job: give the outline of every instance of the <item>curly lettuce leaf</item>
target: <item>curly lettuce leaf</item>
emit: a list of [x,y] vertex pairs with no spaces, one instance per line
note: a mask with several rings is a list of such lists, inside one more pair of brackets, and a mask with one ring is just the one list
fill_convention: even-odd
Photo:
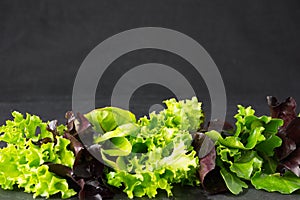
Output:
[[204,115],[201,107],[202,103],[197,101],[199,100],[195,97],[194,96],[191,100],[187,99],[187,100],[176,101],[174,98],[167,100],[164,101],[167,107],[167,109],[163,110],[161,114],[165,116],[165,125],[168,127],[176,127],[182,130],[186,130],[192,132],[194,132],[198,130],[203,122],[204,118]]
[[155,197],[159,188],[166,191],[168,196],[172,196],[172,191],[171,191],[173,183],[181,183],[193,185],[197,181],[196,174],[196,169],[198,166],[198,161],[195,157],[195,152],[188,153],[183,142],[175,146],[171,155],[164,157],[161,155],[163,150],[159,148],[146,154],[145,154],[140,157],[132,155],[130,159],[126,158],[122,162],[122,164],[127,163],[122,170],[118,170],[108,173],[107,177],[108,181],[108,184],[118,187],[125,186],[124,192],[128,195],[129,198],[133,198],[134,196],[139,197],[146,195],[150,198]]
[[[125,191],[130,199],[135,196],[140,197],[146,195],[151,198],[157,194],[157,189],[161,189],[167,192],[168,196],[172,195],[171,189],[174,183],[182,183],[191,185],[198,184],[198,180],[196,176],[196,170],[198,167],[198,160],[196,156],[196,152],[191,149],[190,146],[186,146],[186,144],[190,144],[192,139],[188,132],[180,131],[169,131],[169,133],[175,134],[167,144],[163,143],[155,143],[161,146],[152,145],[154,144],[149,142],[155,142],[159,141],[159,136],[163,136],[159,132],[156,134],[156,138],[145,138],[145,144],[147,147],[147,153],[132,153],[127,156],[122,156],[118,157],[116,163],[109,161],[111,165],[115,165],[115,171],[107,174],[108,184],[118,187],[125,185],[124,193]],[[137,142],[132,138],[130,139],[131,143],[136,144],[142,144]]]
[[[24,188],[24,192],[33,193],[34,197],[40,196],[48,198],[52,195],[60,193],[62,198],[68,198],[76,194],[74,190],[70,189],[66,180],[49,171],[48,166],[43,164],[50,163],[62,163],[67,166],[71,167],[74,162],[74,154],[66,148],[70,142],[66,139],[54,134],[47,130],[48,124],[44,122],[37,116],[27,114],[25,119],[22,114],[17,112],[13,112],[14,121],[8,120],[5,125],[0,127],[1,137],[0,135],[0,140],[7,143],[7,147],[0,149],[0,184],[2,188],[12,190],[16,184],[20,188]],[[50,138],[44,143],[35,144],[40,141],[46,138]],[[60,130],[63,130],[61,126],[57,132],[59,135]]]
[[[106,175],[108,184],[117,187],[124,186],[124,192],[126,192],[129,198],[146,196],[151,197],[155,197],[158,189],[165,190],[170,197],[172,194],[172,184],[179,183],[191,185],[199,184],[199,180],[196,176],[198,165],[198,160],[196,153],[191,145],[192,141],[192,137],[190,133],[198,130],[203,122],[203,113],[201,108],[201,104],[195,97],[190,100],[180,101],[172,99],[164,101],[167,108],[159,113],[150,113],[149,118],[145,116],[141,118],[136,122],[134,117],[127,113],[126,115],[116,114],[108,120],[99,122],[95,120],[95,117],[87,116],[87,118],[99,124],[93,124],[94,128],[106,126],[106,123],[113,124],[108,126],[111,130],[104,132],[93,140],[101,146],[100,152],[103,162],[114,169]],[[115,123],[116,119],[123,123]],[[109,112],[116,109],[110,108]],[[108,112],[107,116],[112,116]],[[118,119],[118,117],[123,118],[127,119]]]
[[255,116],[255,111],[250,107],[245,108],[245,107],[238,105],[238,112],[235,116],[236,120],[236,129],[233,135],[231,135],[224,137],[219,133],[215,131],[211,131],[206,133],[212,140],[216,141],[217,164],[221,169],[222,176],[229,190],[234,194],[241,193],[245,185],[244,181],[252,180],[252,177],[263,170],[265,166],[267,171],[274,174],[274,166],[278,163],[274,157],[274,149],[278,147],[282,144],[281,138],[277,136],[278,128],[283,125],[283,121],[280,119],[275,119],[270,117],[264,116],[259,117]]

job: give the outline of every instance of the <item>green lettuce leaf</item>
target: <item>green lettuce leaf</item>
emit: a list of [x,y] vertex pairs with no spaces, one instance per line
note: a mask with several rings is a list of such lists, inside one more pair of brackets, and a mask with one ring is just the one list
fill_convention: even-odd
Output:
[[106,107],[102,108],[96,109],[84,115],[94,127],[95,130],[99,133],[103,133],[114,130],[116,128],[121,125],[129,123],[135,123],[136,121],[135,115],[129,111],[115,107]]
[[203,122],[204,118],[204,115],[201,107],[202,103],[198,102],[198,98],[194,97],[190,100],[188,99],[184,101],[185,100],[179,101],[177,102],[174,98],[167,100],[164,101],[167,107],[168,108],[162,111],[165,116],[165,125],[168,127],[176,127],[182,130],[186,130],[192,132],[194,132],[198,130]]
[[256,151],[246,151],[236,160],[234,161],[230,167],[230,170],[236,174],[237,176],[246,180],[250,180],[250,179],[254,173],[255,172],[260,171],[262,166],[263,160],[263,159],[258,156]]
[[258,173],[252,177],[251,182],[253,186],[257,189],[261,189],[265,190],[269,192],[279,192],[283,194],[290,194],[294,192],[295,191],[300,189],[300,181],[299,177],[298,177],[292,173],[285,173],[282,177],[279,173],[269,174],[262,173]]
[[235,175],[235,174],[228,171],[224,168],[223,167],[220,171],[221,174],[224,180],[226,185],[230,192],[237,195],[238,194],[243,191],[243,188],[248,188],[248,185],[243,181]]
[[[164,101],[167,108],[159,113],[150,113],[149,117],[142,117],[136,122],[134,117],[129,114],[118,114],[115,108],[108,109],[109,112],[116,111],[114,117],[105,117],[106,121],[100,117],[96,120],[98,114],[89,115],[87,118],[99,124],[93,124],[95,129],[98,127],[110,127],[102,130],[104,130],[102,134],[95,138],[95,142],[101,145],[101,154],[102,158],[106,164],[114,169],[106,175],[108,184],[117,187],[123,187],[129,198],[147,196],[151,198],[156,196],[158,189],[165,190],[168,196],[172,196],[172,190],[173,184],[178,183],[190,185],[199,185],[199,180],[196,175],[199,165],[198,158],[191,145],[192,141],[192,137],[190,133],[198,130],[203,122],[203,113],[201,108],[201,104],[195,97],[190,100],[180,101],[173,99]],[[110,116],[113,114],[105,114]]]
[[131,135],[131,136],[135,136],[140,129],[140,127],[134,123],[129,123],[125,124],[118,126],[115,130],[107,132],[104,134],[96,138],[95,141],[96,143],[100,143],[110,139],[112,138],[119,137],[123,137]]
[[279,119],[274,119],[270,117],[266,116],[257,117],[254,110],[250,107],[246,108],[240,105],[238,107],[238,112],[235,116],[236,120],[236,129],[233,135],[231,135],[224,137],[219,133],[215,131],[212,131],[205,133],[215,142],[217,155],[217,164],[221,169],[221,174],[229,190],[234,194],[239,194],[246,186],[244,181],[252,181],[254,176],[262,171],[272,173],[274,173],[278,162],[274,156],[274,149],[281,145],[282,141],[277,135],[278,129],[283,123],[283,121]]
[[[47,123],[43,122],[38,116],[27,114],[25,119],[22,114],[17,112],[13,112],[14,121],[8,120],[5,125],[0,127],[1,136],[0,137],[0,141],[7,142],[7,147],[0,149],[0,184],[3,189],[13,190],[15,185],[21,188],[24,188],[24,192],[33,193],[34,198],[40,196],[48,198],[52,195],[60,193],[62,198],[68,198],[76,194],[74,190],[69,188],[67,181],[53,173],[49,172],[48,167],[45,163],[52,163],[63,164],[69,167],[72,167],[74,162],[74,156],[72,151],[68,150],[69,141],[61,136],[58,135],[54,136],[51,132],[47,131]],[[44,138],[48,138],[52,139],[48,142],[40,145],[36,145],[36,142]],[[57,133],[60,133],[64,129],[61,125]]]
[[108,149],[104,149],[103,152],[104,153],[110,156],[124,156],[129,155],[132,149],[131,143],[125,138],[123,137],[115,137],[111,139],[108,145],[106,145],[106,148]]
[[108,184],[118,187],[125,186],[124,192],[128,195],[129,198],[133,198],[134,196],[139,197],[146,195],[150,198],[155,197],[159,188],[166,191],[168,196],[172,196],[172,183],[180,183],[192,185],[199,184],[199,182],[196,176],[196,169],[198,166],[198,159],[195,158],[195,152],[187,153],[184,143],[181,143],[174,148],[172,153],[167,157],[163,157],[161,148],[156,149],[147,154],[139,155],[131,155],[131,158],[127,158],[121,157],[125,160],[118,162],[118,167],[122,169],[113,171],[107,174]]

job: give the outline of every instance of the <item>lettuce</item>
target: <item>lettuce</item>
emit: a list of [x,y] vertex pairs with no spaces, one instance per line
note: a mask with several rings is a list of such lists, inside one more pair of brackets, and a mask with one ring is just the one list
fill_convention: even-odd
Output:
[[[216,151],[213,140],[209,138],[206,134],[199,132],[197,132],[191,135],[193,135],[193,142],[192,144],[199,158],[200,166],[198,170],[199,176],[203,189],[210,194],[214,194],[227,191],[227,188],[225,183],[222,178],[220,173],[220,169],[216,164]],[[211,136],[215,132],[217,137],[219,133],[215,131],[211,131]],[[215,141],[218,138],[214,138]]]
[[158,113],[154,112],[139,119],[129,111],[113,107],[108,107],[96,109],[84,115],[71,112],[66,113],[67,124],[58,126],[56,120],[45,123],[37,116],[28,114],[24,117],[21,113],[13,112],[13,120],[8,120],[5,125],[0,127],[0,142],[6,144],[0,150],[0,186],[4,189],[11,190],[17,187],[23,188],[25,192],[33,193],[34,198],[38,196],[49,198],[51,195],[60,194],[62,198],[68,198],[78,193],[79,199],[95,199],[110,198],[114,195],[110,186],[122,189],[130,198],[147,196],[151,198],[155,197],[160,189],[165,191],[168,196],[173,196],[172,189],[174,184],[190,185],[195,186],[201,184],[204,189],[211,194],[229,190],[232,194],[240,194],[250,183],[257,189],[288,194],[300,189],[300,166],[299,162],[300,154],[300,118],[296,116],[296,102],[291,97],[282,103],[278,103],[275,97],[267,97],[272,117],[264,116],[257,117],[254,110],[250,107],[238,106],[238,113],[234,116],[236,120],[235,129],[226,122],[222,130],[213,130],[213,127],[220,127],[220,120],[212,121],[209,128],[203,128],[204,116],[200,103],[195,97],[189,100],[179,101],[172,99],[164,101],[167,108]]
[[279,192],[283,194],[290,194],[294,192],[295,191],[300,189],[300,179],[294,174],[290,172],[287,173],[282,176],[280,173],[268,174],[260,172],[254,175],[251,180],[252,185],[254,185],[256,189],[263,189],[269,192]]
[[[192,139],[190,132],[194,132],[198,130],[203,122],[204,115],[201,108],[201,104],[195,97],[190,100],[178,101],[171,99],[164,101],[167,108],[159,113],[151,113],[149,117],[142,117],[136,123],[133,114],[126,111],[120,111],[126,115],[119,115],[111,113],[117,108],[105,108],[105,110],[100,109],[86,115],[96,129],[103,127],[103,123],[114,124],[107,130],[102,129],[104,133],[96,137],[94,141],[101,146],[101,157],[106,164],[114,169],[107,173],[107,183],[113,186],[122,188],[129,198],[147,196],[151,198],[156,196],[158,189],[165,190],[168,196],[172,196],[172,188],[174,183],[180,183],[190,185],[199,185],[199,180],[196,175],[199,164],[196,154],[191,145]],[[107,116],[103,122],[103,116]]]
[[96,109],[84,115],[89,121],[93,126],[93,127],[98,133],[102,133],[114,130],[115,129],[119,126],[124,124],[131,123],[135,123],[136,121],[135,115],[129,111],[125,110],[115,107],[106,107],[102,108]]
[[242,189],[248,187],[245,181],[251,181],[254,186],[259,187],[256,181],[252,181],[252,180],[255,176],[257,180],[257,174],[262,173],[272,174],[275,173],[277,162],[274,153],[274,149],[282,145],[282,140],[277,136],[278,128],[283,125],[283,120],[273,118],[266,116],[257,117],[254,110],[250,107],[245,108],[245,107],[238,105],[238,112],[235,116],[236,122],[236,131],[231,135],[224,137],[219,133],[215,131],[210,131],[205,134],[215,141],[217,155],[216,164],[221,168],[220,172],[229,190],[234,194],[238,194],[244,190]]
[[72,168],[66,166],[62,164],[47,164],[49,167],[49,171],[67,179],[69,184],[78,192],[78,199],[81,200],[89,199],[98,200],[105,199],[113,197],[113,193],[107,185],[104,180],[104,170],[106,170],[105,165],[97,158],[93,156],[97,154],[92,153],[99,151],[99,145],[95,145],[89,146],[81,141],[82,138],[87,139],[94,135],[95,131],[92,129],[91,124],[83,115],[79,113],[76,115],[70,111],[66,113],[67,122],[66,126],[67,128],[64,132],[63,137],[69,140],[70,142],[69,148],[74,152],[75,157],[75,161]]
[[267,96],[267,100],[270,111],[270,114],[272,118],[278,118],[283,120],[284,122],[284,123],[281,128],[285,128],[297,117],[296,112],[296,104],[297,106],[295,99],[291,97],[289,97],[283,102],[278,102],[277,98],[272,96]]
[[49,167],[45,163],[62,163],[67,166],[72,167],[74,160],[74,154],[66,148],[71,142],[59,135],[63,134],[64,126],[56,127],[53,131],[51,125],[55,125],[55,121],[48,123],[43,122],[39,117],[28,114],[27,113],[25,119],[22,114],[18,112],[12,112],[14,119],[6,121],[6,125],[0,126],[0,140],[8,145],[4,148],[0,149],[0,184],[3,189],[12,190],[16,186],[23,188],[25,192],[32,193],[34,198],[38,196],[49,198],[49,196],[60,193],[62,198],[68,198],[76,194],[74,190],[70,189],[66,180],[49,171]]

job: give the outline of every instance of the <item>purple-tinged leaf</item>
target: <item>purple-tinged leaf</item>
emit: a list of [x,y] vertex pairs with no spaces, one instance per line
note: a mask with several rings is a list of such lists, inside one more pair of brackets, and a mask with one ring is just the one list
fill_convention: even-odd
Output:
[[74,135],[76,132],[74,122],[76,118],[75,117],[74,113],[72,111],[68,111],[65,115],[65,117],[67,120],[66,127],[67,125],[67,132],[68,132],[72,135]]
[[290,122],[296,118],[296,106],[297,106],[296,102],[292,97],[288,97],[284,102],[279,103],[277,99],[275,97],[271,96],[267,96],[267,101],[270,109],[271,115],[272,118],[276,118],[283,119],[284,121],[284,125],[281,127],[283,128],[287,127],[290,123]]
[[277,167],[277,171],[283,175],[287,170],[293,172],[296,176],[300,177],[300,167],[299,169],[300,163],[300,118],[296,116],[296,101],[292,97],[286,98],[285,102],[279,103],[275,97],[269,96],[267,98],[271,113],[272,118],[279,118],[284,120],[284,124],[279,130],[278,135],[282,140],[282,145],[276,149],[276,155],[280,163]]
[[98,200],[106,198],[110,198],[114,195],[109,188],[104,184],[103,178],[104,174],[103,171],[105,167],[103,163],[99,161],[96,157],[97,153],[99,154],[100,150],[89,142],[89,138],[93,138],[95,132],[92,128],[91,124],[83,115],[79,113],[75,116],[73,112],[66,112],[67,124],[67,130],[64,135],[64,137],[70,140],[70,149],[74,152],[75,156],[75,160],[72,171],[73,182],[75,182],[79,191],[78,195],[80,200]]
[[82,189],[83,185],[81,185],[81,181],[80,180],[76,180],[73,172],[72,168],[70,168],[64,165],[60,164],[47,163],[44,165],[47,165],[49,169],[50,172],[57,174],[57,175],[66,179],[68,183],[68,185],[76,191],[78,192]]
[[[57,143],[57,138],[55,137],[59,135],[58,130],[58,122],[57,120],[54,120],[50,121],[47,125],[46,130],[47,128],[47,131],[51,132],[53,136],[53,141],[50,137],[46,137],[41,139],[37,141],[32,141],[33,144],[40,146],[43,144],[49,143],[52,142],[55,144]],[[41,131],[39,127],[36,130],[36,135],[40,134],[40,130]]]
[[294,141],[297,146],[300,146],[300,118],[298,117],[296,118],[289,123],[285,131],[286,135],[286,137],[293,141]]
[[57,120],[53,120],[49,122],[47,126],[47,130],[53,133],[57,133],[57,129],[58,121]]
[[32,141],[33,144],[39,146],[43,145],[41,144],[45,144],[53,141],[52,140],[52,139],[48,137],[44,138],[43,138],[37,141]]
[[207,136],[203,133],[198,132],[193,134],[193,142],[192,144],[197,153],[198,157],[199,157],[200,167],[198,171],[200,177],[200,181],[202,185],[202,186],[208,193],[213,194],[222,192],[227,191],[227,188],[224,181],[222,177],[221,178],[220,170],[216,165],[216,152],[213,141]]
[[75,127],[77,132],[80,133],[84,131],[92,126],[91,124],[86,117],[83,116],[85,115],[83,115],[79,113],[78,112],[75,122]]
[[288,157],[279,164],[277,170],[282,174],[284,174],[286,170],[288,170],[292,172],[299,177],[300,177],[300,148],[297,148],[296,150],[291,153]]
[[73,175],[73,172],[71,168],[61,164],[48,163],[46,164],[49,168],[49,171],[54,173],[62,177],[71,177],[72,179]]
[[198,157],[201,159],[203,158],[211,152],[214,148],[214,142],[207,136],[203,133],[199,132],[195,132],[197,133],[193,133],[193,140],[192,145],[197,153]]
[[105,198],[111,198],[112,196],[110,195],[111,191],[104,187],[97,181],[96,181],[90,180],[92,181],[87,181],[84,186],[84,192],[81,193],[81,198],[84,197],[83,199],[94,200],[101,200]]
[[286,133],[282,130],[278,132],[277,136],[278,136],[282,139],[282,143],[281,146],[275,149],[276,155],[276,156],[278,159],[279,160],[283,160],[285,158],[296,149],[296,145],[295,142],[287,137],[286,138]]
[[58,122],[57,120],[53,120],[49,122],[47,126],[47,130],[53,134],[54,144],[58,143],[57,142],[57,140],[56,136],[59,135],[57,129]]
[[214,148],[211,152],[204,157],[200,159],[200,167],[199,172],[200,176],[200,180],[203,185],[204,189],[205,188],[205,184],[204,183],[205,177],[208,173],[214,169],[215,169],[216,164],[215,162],[216,156],[216,152]]
[[80,151],[84,149],[84,147],[82,143],[78,141],[75,137],[70,134],[71,133],[66,132],[64,135],[64,138],[68,139],[69,141],[70,139],[70,148],[75,154],[76,157],[80,152]]

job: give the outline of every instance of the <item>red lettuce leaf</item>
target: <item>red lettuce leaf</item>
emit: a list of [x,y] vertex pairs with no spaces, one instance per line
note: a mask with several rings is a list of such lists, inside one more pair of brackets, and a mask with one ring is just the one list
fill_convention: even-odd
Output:
[[208,193],[213,194],[223,192],[228,190],[224,181],[220,173],[220,169],[216,165],[216,152],[215,148],[214,143],[210,138],[203,133],[198,132],[193,134],[193,141],[192,145],[196,151],[199,158],[200,166],[198,172],[202,186]]
[[300,148],[298,148],[294,151],[285,159],[278,165],[277,170],[282,174],[283,174],[288,170],[292,172],[299,177],[300,177]]
[[289,154],[290,154],[297,148],[295,142],[287,137],[285,131],[281,130],[280,130],[277,135],[278,136],[282,139],[282,143],[281,146],[275,149],[275,153],[278,160],[282,160],[289,156]]
[[76,191],[80,191],[81,187],[80,185],[80,181],[77,181],[74,177],[73,171],[72,168],[70,168],[64,165],[60,164],[48,163],[49,164],[44,164],[47,165],[49,167],[49,171],[56,174],[61,177],[65,178],[67,181],[69,186],[75,190]]
[[275,97],[269,96],[267,98],[272,118],[279,118],[284,120],[284,124],[279,130],[278,135],[282,140],[282,145],[276,149],[276,156],[280,162],[277,167],[277,171],[284,175],[287,170],[293,172],[296,176],[300,177],[300,119],[296,113],[296,107],[297,105],[295,100],[291,97],[287,98],[284,102],[279,103]]
[[294,141],[298,148],[299,145],[300,147],[300,118],[298,117],[296,118],[290,122],[290,123],[287,127],[285,131],[286,137],[293,141]]
[[[32,143],[38,146],[42,146],[40,145],[45,144],[51,142],[52,142],[55,144],[57,143],[57,139],[56,136],[59,135],[58,132],[57,128],[58,126],[58,122],[57,120],[53,120],[51,121],[47,124],[47,128],[46,129],[50,132],[52,133],[53,137],[53,142],[52,140],[52,139],[48,137],[40,139],[41,140],[36,141],[32,141]],[[36,135],[40,134],[40,131],[39,126],[36,130]]]
[[[78,192],[78,196],[80,200],[90,199],[93,200],[99,200],[113,197],[113,193],[109,187],[105,184],[104,175],[104,171],[105,167],[103,163],[102,163],[91,154],[91,152],[97,152],[96,150],[92,151],[95,146],[90,146],[85,142],[91,139],[95,133],[92,126],[89,122],[83,115],[79,114],[75,116],[73,112],[66,112],[67,124],[67,129],[64,134],[65,138],[70,140],[70,148],[74,153],[75,157],[75,161],[72,169],[60,164],[54,164],[48,165],[50,171],[58,175],[66,178],[71,186]],[[49,127],[54,131],[55,130],[53,125],[53,127]],[[83,145],[82,140],[85,140]]]
[[293,120],[297,117],[296,112],[296,106],[297,106],[296,102],[292,97],[288,97],[284,102],[279,103],[276,97],[271,96],[267,96],[267,100],[270,110],[272,119],[273,118],[278,118],[284,120],[284,124],[283,124],[282,128],[286,128],[290,123]]
[[291,171],[292,172],[299,177],[300,177],[300,128],[300,118],[295,118],[286,128],[285,130],[280,132],[280,137],[282,137],[283,141],[283,143],[281,147],[277,150],[277,156],[278,156],[280,160],[280,164],[278,165],[277,169],[282,175],[287,170]]

